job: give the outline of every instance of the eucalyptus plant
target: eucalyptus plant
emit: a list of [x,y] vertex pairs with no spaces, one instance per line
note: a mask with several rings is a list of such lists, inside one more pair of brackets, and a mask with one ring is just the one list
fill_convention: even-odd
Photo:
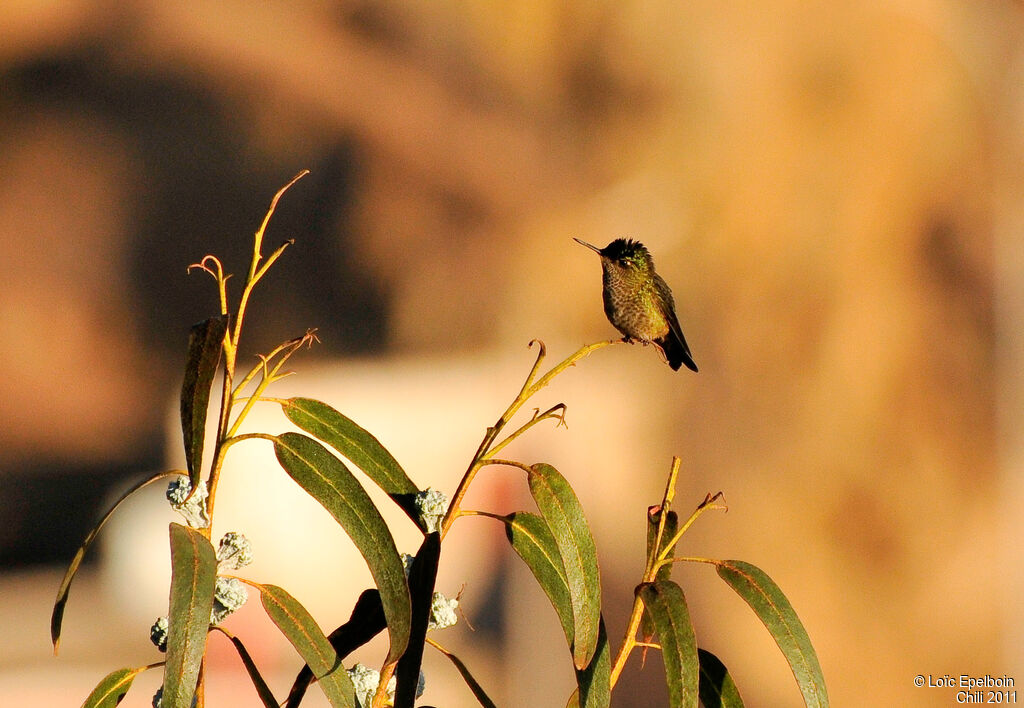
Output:
[[[457,600],[444,597],[434,587],[444,541],[458,519],[469,516],[485,517],[503,525],[512,550],[522,559],[552,604],[566,639],[568,666],[575,672],[577,689],[551,705],[585,708],[605,708],[629,658],[637,652],[661,651],[671,707],[734,707],[744,705],[731,675],[716,655],[698,647],[683,589],[670,577],[676,562],[707,564],[750,606],[774,638],[791,667],[807,707],[829,706],[824,677],[807,633],[782,591],[762,570],[746,562],[674,555],[682,535],[707,511],[725,508],[721,493],[708,495],[682,523],[674,506],[680,460],[674,457],[661,501],[647,510],[646,564],[632,599],[632,612],[622,640],[613,650],[602,614],[601,582],[596,547],[581,504],[566,478],[550,464],[509,459],[498,456],[510,443],[546,421],[563,424],[567,406],[560,402],[525,418],[516,414],[556,377],[595,351],[619,343],[616,339],[586,345],[542,373],[547,349],[536,340],[536,358],[516,396],[484,434],[451,498],[439,491],[418,486],[372,434],[324,402],[305,398],[273,398],[268,387],[289,373],[283,369],[294,354],[317,341],[314,330],[277,346],[239,376],[238,351],[250,297],[255,287],[292,242],[288,241],[263,257],[263,236],[280,197],[305,171],[276,193],[254,238],[251,262],[238,300],[230,305],[223,263],[210,254],[192,266],[214,277],[221,312],[191,328],[180,406],[186,469],[161,472],[134,485],[99,521],[77,551],[58,590],[50,625],[55,654],[59,647],[62,620],[72,584],[81,561],[104,524],[124,501],[149,484],[169,480],[167,498],[186,522],[169,524],[171,575],[168,615],[155,621],[150,633],[164,660],[113,671],[101,680],[82,705],[87,708],[117,706],[141,671],[162,669],[164,682],[153,703],[164,708],[204,707],[204,659],[210,634],[223,634],[236,649],[265,708],[297,708],[314,682],[335,708],[413,708],[424,686],[419,666],[427,645],[449,658],[479,706],[496,706],[468,666],[427,632],[454,623]],[[225,458],[236,445],[269,442],[282,469],[339,523],[364,558],[375,584],[360,595],[347,622],[327,634],[298,600],[283,588],[238,575],[254,552],[242,534],[229,532],[214,545],[211,530]],[[246,600],[249,588],[258,594],[266,613],[305,662],[282,703],[267,683],[241,640],[220,623]],[[462,507],[465,496],[480,470],[491,464],[521,469],[537,509],[506,514]],[[386,522],[347,462],[363,471],[421,529],[423,540],[414,558],[400,555]],[[240,433],[240,426],[256,404],[275,405],[302,432]],[[350,653],[384,631],[389,644],[378,669],[344,663]],[[215,434],[206,437],[207,414],[219,372],[221,377]],[[212,460],[204,470],[204,449],[212,445]]]

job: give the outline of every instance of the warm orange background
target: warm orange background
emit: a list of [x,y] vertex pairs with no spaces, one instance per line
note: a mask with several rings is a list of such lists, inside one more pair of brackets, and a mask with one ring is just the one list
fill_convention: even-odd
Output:
[[[614,335],[601,312],[597,260],[570,240],[573,235],[601,245],[620,235],[644,240],[673,291],[700,374],[671,373],[649,349],[617,347],[570,371],[574,388],[555,389],[540,405],[566,400],[570,426],[516,451],[526,460],[551,459],[572,480],[595,523],[613,642],[619,642],[642,554],[644,509],[656,501],[672,454],[684,458],[679,504],[688,509],[708,491],[724,491],[731,511],[701,519],[686,552],[746,559],[766,569],[790,596],[818,650],[834,705],[953,705],[954,690],[913,687],[915,674],[1024,675],[1020,459],[1024,194],[1024,14],[1018,2],[623,2],[307,2],[13,2],[0,9],[0,351],[2,355],[0,542],[12,545],[27,522],[13,486],[20,470],[126,467],[162,455],[188,325],[209,313],[214,289],[184,266],[232,241],[230,271],[243,271],[245,246],[274,191],[304,167],[313,172],[287,196],[267,242],[296,238],[294,264],[255,306],[260,347],[317,325],[326,342],[295,365],[345,370],[346,355],[383,356],[371,375],[394,376],[447,410],[480,405],[467,381],[494,387],[462,450],[464,461],[529,367],[528,340],[542,337],[555,361],[581,344]],[[62,567],[0,567],[0,704],[77,705],[107,670],[157,660],[139,623],[103,628],[120,615],[94,569],[85,574],[69,606],[68,640],[59,660],[48,656],[49,607]],[[501,631],[462,632],[452,643],[479,671],[500,705],[561,705],[572,677],[551,611],[522,612],[507,596]],[[690,597],[699,639],[730,666],[750,706],[800,705],[788,668],[746,608],[700,567],[677,574]],[[656,706],[663,700],[657,661],[642,673],[632,664],[614,706]],[[561,667],[553,694],[528,694],[530,661]],[[519,574],[493,529],[480,535],[487,562]],[[509,474],[488,499],[500,511],[526,502]],[[453,471],[415,470],[420,485],[444,486]],[[513,638],[532,635],[534,622],[557,631],[525,649]],[[469,586],[467,608],[491,601],[488,588]],[[437,683],[457,682],[449,665],[436,664]],[[75,502],[55,490],[48,514]],[[149,683],[124,705],[149,705]],[[292,664],[284,662],[276,688],[282,695]],[[456,691],[450,705],[470,705],[470,695]]]

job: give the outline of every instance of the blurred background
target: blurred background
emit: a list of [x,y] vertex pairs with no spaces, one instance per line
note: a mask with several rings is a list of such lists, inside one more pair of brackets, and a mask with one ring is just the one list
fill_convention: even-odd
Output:
[[[149,624],[167,609],[167,511],[160,488],[124,506],[71,590],[60,657],[52,657],[47,628],[54,594],[75,548],[118,492],[146,475],[181,464],[175,418],[189,325],[218,312],[214,282],[185,267],[212,252],[241,280],[252,241],[273,194],[302,168],[312,172],[285,195],[267,233],[267,248],[296,239],[251,303],[245,360],[315,326],[323,344],[292,359],[297,372],[276,393],[320,397],[376,433],[418,484],[451,492],[483,433],[516,393],[535,356],[526,342],[543,338],[552,364],[585,343],[615,336],[601,309],[599,262],[570,236],[602,245],[621,235],[643,240],[670,286],[700,374],[672,373],[651,348],[619,346],[597,352],[538,396],[537,406],[568,403],[567,429],[537,428],[508,455],[555,464],[576,488],[592,521],[601,559],[609,634],[618,646],[643,562],[645,511],[659,500],[673,454],[683,459],[676,506],[685,514],[709,492],[723,491],[730,511],[708,514],[687,534],[684,553],[753,561],[780,583],[811,634],[835,705],[952,705],[954,690],[913,687],[915,674],[1024,676],[1023,439],[1024,206],[1024,12],[1019,2],[967,0],[707,2],[240,2],[24,2],[0,5],[0,350],[4,364],[0,414],[0,705],[78,705],[107,671],[160,660],[148,641]],[[461,596],[466,620],[437,639],[458,652],[501,706],[563,706],[574,681],[557,620],[492,521],[465,518],[447,541],[438,589]],[[252,578],[287,587],[330,629],[344,621],[367,576],[318,507],[280,501],[292,491],[267,448],[253,444],[232,461],[221,495],[240,500],[229,522],[258,542]],[[708,567],[678,568],[701,643],[726,662],[749,706],[801,706],[794,679],[766,631]],[[253,599],[225,625],[242,636],[281,698],[299,664]],[[210,705],[258,705],[231,647],[212,638]],[[629,664],[613,705],[658,706],[666,701],[657,653]],[[530,505],[524,482],[513,470],[494,469],[480,479],[471,504],[503,513]],[[428,705],[469,706],[472,698],[447,660],[427,652]],[[160,678],[148,671],[122,705],[147,706]],[[283,418],[260,407],[253,429],[284,430]],[[395,530],[407,551],[415,536]],[[361,660],[379,665],[379,646]]]

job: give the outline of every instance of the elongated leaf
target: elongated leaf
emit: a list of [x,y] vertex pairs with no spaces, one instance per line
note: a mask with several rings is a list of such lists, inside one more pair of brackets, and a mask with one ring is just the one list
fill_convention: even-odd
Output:
[[92,529],[76,552],[63,578],[57,593],[51,617],[51,637],[55,655],[59,649],[62,621],[70,590],[71,585],[87,551],[104,525],[123,501],[144,487],[162,478],[170,476],[177,476],[177,472],[161,472],[137,484],[123,494],[103,516],[96,526]]
[[285,433],[275,439],[275,452],[280,463],[287,473],[331,514],[345,530],[364,557],[380,593],[390,637],[390,647],[387,662],[395,661],[405,652],[410,632],[411,602],[403,565],[390,531],[365,490],[341,461],[315,440],[299,433]]
[[[384,608],[381,604],[381,593],[376,588],[360,592],[348,621],[329,634],[327,638],[338,655],[338,659],[343,660],[350,654],[382,632],[387,626],[384,621]],[[312,671],[307,664],[302,667],[292,684],[292,690],[288,692],[288,699],[285,703],[286,708],[297,708],[314,678]]]
[[576,702],[571,704],[574,708],[609,708],[611,700],[610,674],[611,670],[611,652],[603,619],[600,622],[597,648],[594,656],[588,667],[582,670],[576,669],[577,688],[574,694]]
[[574,638],[574,629],[573,610],[562,558],[556,541],[546,521],[538,515],[527,512],[516,512],[502,519],[506,525],[506,534],[514,550],[527,565],[555,608],[567,640],[567,646],[572,647]]
[[240,639],[219,627],[215,627],[230,640],[236,649],[256,690],[259,697],[265,708],[279,708],[279,704],[249,653]]
[[645,611],[649,614],[661,647],[669,695],[669,701],[671,708],[697,708],[699,695],[699,665],[696,642],[684,594],[677,584],[668,579],[640,585],[637,591],[644,603]]
[[[657,557],[665,548],[672,539],[678,529],[678,516],[675,512],[670,510],[665,519],[665,525],[659,548],[655,551],[654,546],[662,514],[661,506],[653,506],[648,509],[647,526],[647,549],[648,559],[653,554]],[[650,641],[654,634],[654,628],[647,613],[642,614],[640,632],[644,641]],[[659,568],[656,575],[657,580],[669,580],[673,564],[666,564]],[[642,655],[645,660],[648,647],[642,647]],[[674,547],[668,553],[667,557],[671,557],[674,552]]]
[[699,691],[701,704],[706,708],[744,708],[743,702],[732,678],[724,664],[712,653],[703,649],[698,649],[700,669]]
[[422,660],[424,644],[428,627],[441,547],[439,532],[434,532],[426,535],[411,566],[408,581],[412,602],[412,616],[409,646],[398,662],[396,674],[397,680],[394,704],[395,708],[414,708]]
[[112,708],[120,703],[130,688],[136,676],[143,671],[151,667],[124,668],[113,671],[101,680],[83,703],[82,708]]
[[[335,629],[328,637],[328,641],[335,650],[340,660],[344,660],[352,651],[368,642],[387,627],[378,589],[368,589],[361,593],[351,614],[349,621]],[[286,708],[298,708],[310,683],[315,679],[308,663],[302,668],[294,681],[285,704]]]
[[470,689],[477,701],[484,708],[498,708],[490,698],[462,661],[455,655],[434,642],[428,639],[428,643],[441,653],[450,659]]
[[193,326],[190,333],[187,361],[181,393],[180,412],[187,467],[192,489],[196,489],[200,479],[207,413],[213,380],[220,360],[224,338],[228,325],[228,315],[221,315],[208,319]]
[[170,539],[172,568],[166,664],[164,668],[163,705],[167,708],[190,708],[204,654],[213,601],[217,562],[215,552],[211,544],[199,531],[174,523],[170,523]]
[[829,704],[826,686],[818,659],[806,631],[786,597],[770,577],[757,567],[743,561],[725,560],[716,564],[718,574],[728,584],[747,602],[771,633],[790,665],[807,706],[811,708],[826,708]]
[[334,708],[354,708],[356,702],[353,684],[336,652],[313,618],[303,606],[283,589],[272,585],[261,585],[260,589],[262,602],[267,613],[305,661],[318,680],[323,691]]
[[418,524],[418,513],[413,503],[413,497],[419,490],[392,455],[373,435],[341,413],[323,402],[306,398],[293,398],[281,403],[285,416],[298,427],[331,446],[360,469],[384,491]]
[[597,647],[601,607],[600,578],[595,545],[580,504],[570,485],[553,466],[537,463],[531,467],[529,475],[530,490],[556,541],[563,563],[572,606],[574,623],[573,660],[577,669],[583,669],[589,664]]

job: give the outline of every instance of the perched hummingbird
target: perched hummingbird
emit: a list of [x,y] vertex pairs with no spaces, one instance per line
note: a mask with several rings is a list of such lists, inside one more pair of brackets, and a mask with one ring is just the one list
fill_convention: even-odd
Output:
[[629,239],[616,239],[602,249],[574,237],[578,243],[591,249],[600,256],[603,273],[603,296],[605,313],[609,320],[623,335],[626,342],[637,341],[655,344],[672,369],[677,371],[683,363],[694,372],[698,371],[679,325],[670,288],[656,272],[651,254],[640,242]]

